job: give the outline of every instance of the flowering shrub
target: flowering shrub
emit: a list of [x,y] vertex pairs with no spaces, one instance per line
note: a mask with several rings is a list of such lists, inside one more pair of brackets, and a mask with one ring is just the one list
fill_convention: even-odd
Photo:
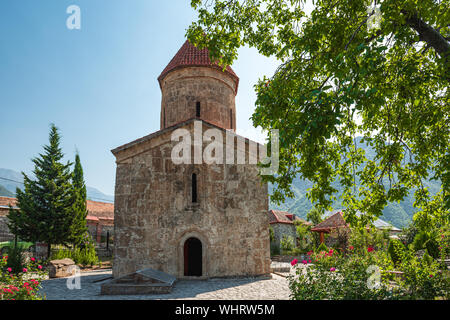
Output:
[[376,257],[369,251],[363,256],[351,253],[345,256],[331,249],[328,252],[322,251],[318,253],[313,253],[311,257],[313,263],[303,268],[296,268],[296,274],[288,277],[291,294],[291,298],[301,300],[308,299],[317,300],[332,299],[389,299],[391,294],[386,281],[380,283],[378,287],[372,289],[368,287],[368,283],[369,279],[372,274],[367,272],[369,266],[375,264]]
[[395,253],[400,257],[397,267],[400,272],[400,277],[394,275],[394,264],[387,250],[376,250],[371,246],[366,247],[365,250],[357,250],[352,246],[347,249],[345,254],[336,252],[332,249],[315,253],[310,252],[312,262],[304,266],[295,265],[295,274],[288,277],[292,299],[406,299],[424,299],[449,298],[450,285],[449,280],[439,268],[438,262],[430,258],[420,260],[415,256],[413,251],[405,248]]
[[409,249],[410,250],[400,250],[396,252],[400,257],[400,263],[399,268],[405,275],[397,281],[402,290],[402,294],[405,298],[412,299],[433,299],[437,297],[449,298],[450,292],[450,281],[445,275],[445,271],[440,268],[441,267],[439,263],[427,254],[421,259],[414,255],[414,251]]
[[41,263],[34,258],[31,258],[30,262],[25,265],[21,270],[14,270],[10,267],[8,267],[8,256],[0,257],[0,300],[41,300],[44,298],[38,294],[40,287],[40,282],[45,275]]

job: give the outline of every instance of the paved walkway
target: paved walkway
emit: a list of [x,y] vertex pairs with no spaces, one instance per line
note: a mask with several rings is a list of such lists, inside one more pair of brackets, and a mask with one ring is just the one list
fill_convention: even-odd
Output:
[[289,299],[289,294],[288,281],[283,277],[272,273],[272,279],[264,280],[251,278],[231,279],[216,279],[196,281],[194,280],[190,281],[182,280],[176,282],[171,294],[147,295],[126,295],[108,296],[100,295],[100,287],[103,281],[98,281],[106,278],[112,274],[111,270],[102,270],[102,271],[82,273],[80,278],[81,282],[81,289],[68,289],[67,284],[67,280],[74,284],[74,279],[63,278],[51,279],[42,281],[42,288],[40,292],[44,294],[48,300],[141,300],[164,299],[174,299],[201,300],[205,299],[218,300],[285,300]]

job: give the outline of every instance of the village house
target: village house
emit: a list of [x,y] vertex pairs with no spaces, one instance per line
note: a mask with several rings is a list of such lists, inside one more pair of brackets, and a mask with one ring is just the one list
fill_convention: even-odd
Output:
[[[89,232],[92,237],[98,244],[105,243],[108,236],[112,239],[114,228],[114,204],[110,203],[87,200],[87,205],[88,215],[86,218]],[[9,231],[7,224],[7,215],[8,215],[10,206],[14,209],[19,209],[16,205],[17,199],[9,197],[0,197],[0,242],[14,240],[14,235]]]
[[[320,233],[320,239],[321,243],[325,243],[327,245],[331,245],[336,242],[337,233],[339,229],[348,229],[349,227],[344,218],[341,210],[335,213],[329,212],[325,214],[326,218],[321,222],[313,227],[311,231]],[[378,218],[373,224],[376,229],[381,230],[388,230],[391,237],[395,237],[395,236],[402,231],[383,220]],[[325,242],[325,234],[330,235]],[[357,217],[362,213],[358,212],[357,211]]]
[[300,218],[294,214],[285,211],[273,210],[268,210],[269,221],[270,225],[274,233],[274,238],[272,242],[276,247],[280,248],[281,240],[285,237],[291,237],[293,240],[296,246],[298,239],[296,227],[296,222],[301,223],[305,225],[312,225],[311,223],[305,220]]

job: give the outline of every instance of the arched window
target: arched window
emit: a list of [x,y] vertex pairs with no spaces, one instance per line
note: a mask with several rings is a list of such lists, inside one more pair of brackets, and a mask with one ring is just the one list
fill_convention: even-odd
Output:
[[201,106],[200,102],[196,102],[196,117],[200,117],[201,110]]
[[192,175],[192,201],[193,203],[197,203],[197,176],[194,172]]

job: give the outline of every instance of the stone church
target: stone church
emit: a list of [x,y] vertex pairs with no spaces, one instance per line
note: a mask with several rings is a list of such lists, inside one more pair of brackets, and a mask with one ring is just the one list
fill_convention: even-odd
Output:
[[[198,278],[270,275],[270,256],[267,184],[263,184],[259,178],[257,165],[250,162],[250,148],[257,143],[236,134],[236,115],[235,98],[238,89],[239,79],[230,66],[224,69],[210,61],[207,48],[200,50],[186,41],[158,78],[162,94],[160,121],[161,130],[111,150],[117,163],[115,192],[114,253],[113,276],[117,278],[144,268],[150,268],[165,272],[178,278]],[[210,129],[218,129],[224,136],[231,135],[234,145],[231,156],[235,160],[240,151],[245,157],[245,163],[241,164],[225,162],[208,164],[203,161],[175,164],[172,157],[172,150],[178,142],[172,140],[172,135],[178,128],[194,135],[197,127],[202,135]],[[209,142],[203,140],[199,146],[202,152]],[[195,142],[190,156],[195,157]]]

